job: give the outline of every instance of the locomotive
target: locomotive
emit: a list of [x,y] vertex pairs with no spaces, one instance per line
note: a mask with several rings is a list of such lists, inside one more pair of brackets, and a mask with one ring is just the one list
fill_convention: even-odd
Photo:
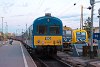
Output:
[[63,28],[63,50],[70,50],[71,46],[72,38],[72,28],[65,26]]
[[24,37],[24,41],[26,42],[27,46],[35,50],[36,53],[43,54],[56,54],[57,52],[57,51],[62,49],[62,36],[63,26],[62,22],[59,18],[51,16],[51,14],[50,13],[46,13],[45,16],[41,17],[38,18],[33,21],[33,23],[26,31],[22,36]]
[[87,31],[80,29],[75,29],[77,30],[73,30],[72,36],[73,34],[72,39],[72,43],[77,43],[75,44],[84,43],[88,43],[88,36]]
[[63,28],[63,51],[71,51],[72,49],[72,44],[79,44],[77,45],[82,44],[88,43],[88,36],[86,31],[81,29],[78,29],[72,30],[72,28],[65,26]]

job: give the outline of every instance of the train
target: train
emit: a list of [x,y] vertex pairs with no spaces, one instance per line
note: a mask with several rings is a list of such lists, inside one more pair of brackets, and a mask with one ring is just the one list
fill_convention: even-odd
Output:
[[72,43],[75,44],[79,44],[88,43],[88,35],[86,30],[78,29],[74,30],[73,31],[72,36],[73,34],[72,39]]
[[72,39],[72,48],[73,56],[82,56],[82,55],[84,51],[83,50],[83,46],[88,46],[88,38],[87,31],[82,29],[75,29],[77,30],[73,30],[72,36],[73,34]]
[[88,43],[88,36],[87,31],[86,31],[82,29],[73,29],[69,27],[65,26],[63,28],[63,50],[66,51],[71,51],[72,49],[72,44],[83,44]]
[[22,37],[22,41],[26,43],[26,45],[25,45],[27,49],[28,49],[32,48],[30,49],[35,50],[35,53],[42,54],[50,54],[52,55],[57,54],[57,51],[60,50],[68,48],[69,51],[71,47],[72,50],[72,44],[74,44],[87,43],[88,41],[88,36],[86,31],[81,29],[79,29],[73,30],[72,28],[65,26],[63,28],[63,24],[62,22],[59,18],[51,16],[51,14],[47,13],[46,12],[45,16],[40,17],[34,20],[32,25],[26,30],[27,31],[23,33],[21,37]]
[[63,36],[62,30],[63,32],[63,24],[61,20],[59,18],[51,16],[51,14],[50,13],[46,13],[45,16],[40,17],[34,20],[32,25],[27,29],[25,33],[24,32],[22,36],[24,41],[27,45],[27,47],[29,47],[35,50],[36,53],[41,54],[47,54],[45,55],[52,54],[50,55],[54,54],[53,55],[57,53],[58,50],[62,50],[62,44],[63,46],[62,42],[63,44],[63,40],[62,36],[63,38],[62,34]]
[[63,28],[63,50],[70,50],[71,46],[72,38],[72,33],[73,31],[71,27],[67,27],[66,24]]

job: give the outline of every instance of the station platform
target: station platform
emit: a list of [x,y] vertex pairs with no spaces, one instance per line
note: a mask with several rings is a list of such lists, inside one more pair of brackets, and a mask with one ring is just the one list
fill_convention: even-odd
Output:
[[73,57],[68,54],[64,52],[58,52],[57,54],[61,59],[62,57],[62,60],[68,63],[73,65],[75,67],[100,67],[100,58],[96,57],[94,59],[90,59],[90,57]]
[[7,41],[4,45],[0,46],[0,67],[37,67],[35,63],[25,48],[21,43],[17,41],[13,41],[13,44],[12,45],[8,44],[8,43]]

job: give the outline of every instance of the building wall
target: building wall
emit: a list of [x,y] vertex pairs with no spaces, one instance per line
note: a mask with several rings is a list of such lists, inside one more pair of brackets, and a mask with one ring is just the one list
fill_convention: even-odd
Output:
[[99,27],[95,27],[94,32],[95,33],[99,33]]

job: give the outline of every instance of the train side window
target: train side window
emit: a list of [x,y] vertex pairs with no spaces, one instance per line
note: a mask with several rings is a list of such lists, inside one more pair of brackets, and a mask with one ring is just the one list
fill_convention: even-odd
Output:
[[37,32],[40,34],[46,34],[47,32],[47,26],[45,25],[38,25]]
[[60,32],[60,27],[58,26],[50,26],[50,34],[59,34]]

